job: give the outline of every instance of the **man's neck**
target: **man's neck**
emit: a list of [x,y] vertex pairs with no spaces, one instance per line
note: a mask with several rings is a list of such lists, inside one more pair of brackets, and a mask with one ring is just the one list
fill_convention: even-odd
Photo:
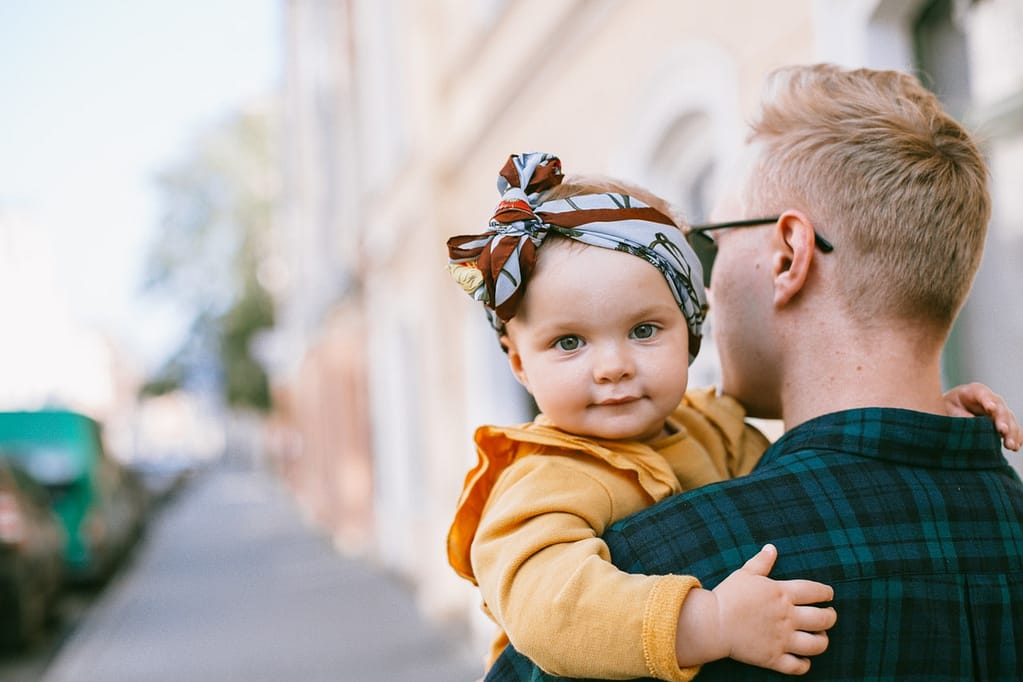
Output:
[[919,340],[896,333],[818,335],[816,347],[804,347],[789,357],[783,377],[782,400],[783,418],[786,430],[823,414],[862,407],[894,407],[938,414],[946,414],[942,393],[940,362],[940,347],[933,344],[924,350]]

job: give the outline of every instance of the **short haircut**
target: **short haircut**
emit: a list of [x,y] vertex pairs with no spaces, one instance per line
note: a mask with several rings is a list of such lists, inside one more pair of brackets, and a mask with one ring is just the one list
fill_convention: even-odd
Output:
[[847,310],[859,321],[881,318],[913,321],[945,332],[949,329],[968,293],[981,258],[990,211],[987,169],[979,148],[968,132],[942,109],[940,101],[911,75],[894,71],[846,70],[830,64],[781,68],[768,77],[758,115],[752,123],[749,141],[760,149],[746,181],[748,210],[767,215],[793,208],[805,211],[820,234],[835,244],[835,266]]

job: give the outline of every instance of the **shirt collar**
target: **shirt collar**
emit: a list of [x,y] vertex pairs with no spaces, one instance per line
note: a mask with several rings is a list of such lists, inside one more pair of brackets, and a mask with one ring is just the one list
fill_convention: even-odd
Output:
[[786,433],[768,449],[761,461],[761,466],[785,456],[802,451],[834,451],[907,465],[964,469],[984,469],[1005,466],[1000,437],[989,417],[956,418],[895,408],[860,408],[823,415],[797,426]]

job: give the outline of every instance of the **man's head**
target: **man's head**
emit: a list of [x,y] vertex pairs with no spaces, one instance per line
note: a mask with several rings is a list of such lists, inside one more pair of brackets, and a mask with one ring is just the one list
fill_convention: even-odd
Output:
[[846,70],[830,65],[786,67],[771,74],[749,140],[759,152],[747,178],[745,210],[751,214],[776,215],[790,208],[804,211],[816,229],[835,245],[834,268],[844,284],[841,296],[849,314],[863,321],[881,319],[915,322],[946,334],[969,291],[981,257],[990,210],[986,165],[978,148],[964,128],[944,111],[938,99],[910,75],[892,71]]
[[[845,70],[829,65],[786,67],[768,77],[761,108],[751,125],[745,174],[738,178],[739,187],[718,206],[716,220],[781,217],[761,226],[716,231],[720,252],[711,278],[713,325],[722,362],[723,389],[743,401],[755,416],[790,416],[794,394],[823,390],[810,377],[831,378],[827,395],[836,398],[832,408],[873,400],[888,390],[888,404],[923,407],[919,396],[930,393],[944,340],[969,290],[981,256],[990,210],[986,166],[975,143],[960,125],[942,110],[939,101],[910,76],[890,71]],[[881,364],[915,366],[930,384],[913,383],[917,398],[897,394]],[[864,392],[857,400],[840,400],[835,385],[859,384]],[[824,238],[834,250],[820,249],[814,235]]]

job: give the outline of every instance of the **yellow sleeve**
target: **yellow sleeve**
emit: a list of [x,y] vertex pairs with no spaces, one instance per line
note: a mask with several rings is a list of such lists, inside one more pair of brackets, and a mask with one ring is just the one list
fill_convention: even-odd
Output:
[[486,607],[518,650],[548,672],[559,676],[622,679],[651,676],[667,680],[689,681],[700,668],[678,669],[674,648],[678,614],[689,590],[700,583],[691,576],[649,576],[625,574],[610,563],[608,549],[599,537],[612,522],[649,506],[653,501],[636,485],[634,474],[614,469],[592,458],[534,454],[520,459],[502,473],[485,508],[471,552],[472,564]]

